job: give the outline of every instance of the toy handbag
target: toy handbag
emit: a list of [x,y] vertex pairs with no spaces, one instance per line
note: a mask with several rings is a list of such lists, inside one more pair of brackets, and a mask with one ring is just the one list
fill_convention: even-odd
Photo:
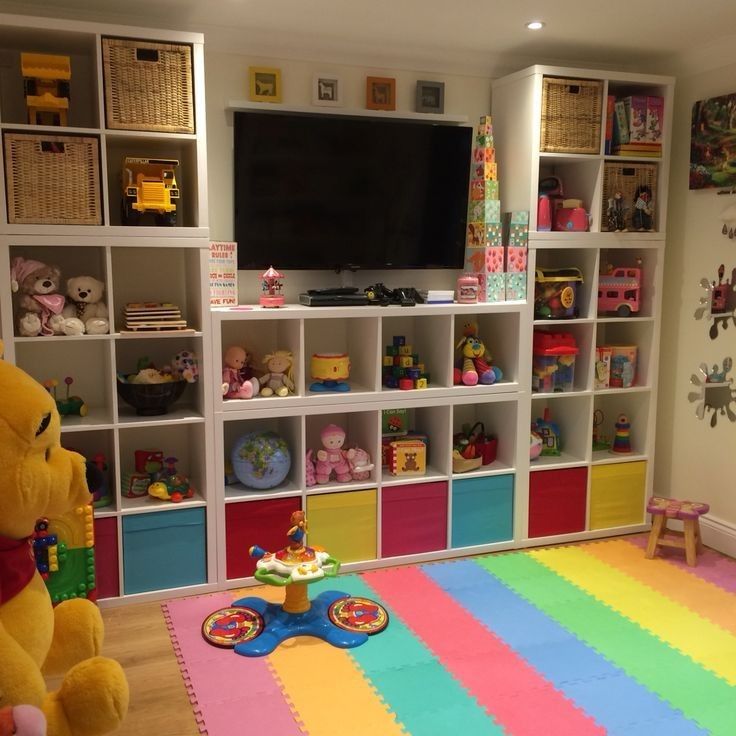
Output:
[[453,440],[453,472],[458,473],[466,472],[477,469],[483,465],[488,465],[495,461],[497,450],[497,438],[486,435],[484,426],[482,422],[476,422],[471,428],[463,427],[463,431],[454,435]]

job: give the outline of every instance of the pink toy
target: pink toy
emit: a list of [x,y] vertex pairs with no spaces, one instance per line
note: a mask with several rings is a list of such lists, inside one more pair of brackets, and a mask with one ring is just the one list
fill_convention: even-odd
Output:
[[[57,335],[65,334],[66,320],[62,313],[65,303],[65,296],[59,292],[60,282],[60,271],[57,267],[48,265],[39,261],[16,257],[11,264],[11,291],[18,294],[18,327],[20,336]],[[79,331],[83,332],[83,324]]]
[[374,465],[371,461],[368,452],[358,447],[348,449],[346,454],[352,477],[352,479],[357,481],[366,480],[370,477],[370,473],[373,469]]
[[316,485],[317,481],[315,463],[313,457],[313,450],[309,449],[306,454],[305,465],[305,472],[306,486],[309,487]]
[[462,384],[472,386],[479,384],[489,385],[494,383],[502,378],[502,371],[497,367],[490,364],[491,359],[484,344],[477,334],[477,325],[469,323],[464,327],[462,340],[458,343],[457,348],[460,352],[460,365],[455,369],[453,379],[454,385]]
[[18,736],[47,736],[47,724],[43,712],[34,706],[28,705],[18,705],[14,707],[8,706],[0,709],[0,736],[10,736],[14,734]]
[[284,305],[285,299],[282,293],[284,275],[271,266],[261,276],[261,281],[262,293],[259,300],[260,305],[267,308],[277,308]]
[[223,362],[222,383],[222,391],[224,399],[249,399],[258,393],[260,385],[257,379],[253,378],[248,379],[244,377],[244,373],[247,368],[247,353],[244,348],[237,346],[231,346],[226,351]]
[[324,448],[317,451],[316,476],[317,483],[322,484],[329,482],[332,472],[334,471],[338,482],[349,482],[352,478],[350,466],[346,457],[346,452],[342,450],[346,437],[345,431],[340,427],[334,424],[329,424],[321,431],[321,440]]

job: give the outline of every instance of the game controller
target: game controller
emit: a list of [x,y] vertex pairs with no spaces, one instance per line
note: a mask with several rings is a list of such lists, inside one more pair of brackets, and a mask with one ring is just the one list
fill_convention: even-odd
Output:
[[414,306],[418,303],[423,303],[423,299],[416,289],[412,287],[405,287],[394,289],[390,289],[380,282],[365,288],[364,293],[371,303],[377,303],[383,306],[393,305],[410,306]]

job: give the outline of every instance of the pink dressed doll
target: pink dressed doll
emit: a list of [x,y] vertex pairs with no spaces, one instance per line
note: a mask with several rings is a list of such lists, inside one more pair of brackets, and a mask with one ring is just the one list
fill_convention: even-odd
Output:
[[319,485],[329,482],[332,472],[335,471],[337,482],[349,482],[352,478],[350,467],[343,447],[346,437],[345,431],[340,427],[334,424],[329,424],[321,431],[321,440],[324,447],[317,452],[316,473],[316,480]]
[[222,391],[224,399],[249,399],[258,393],[260,386],[258,380],[254,378],[246,378],[247,364],[247,354],[244,348],[237,346],[231,346],[226,351],[223,362],[222,383]]

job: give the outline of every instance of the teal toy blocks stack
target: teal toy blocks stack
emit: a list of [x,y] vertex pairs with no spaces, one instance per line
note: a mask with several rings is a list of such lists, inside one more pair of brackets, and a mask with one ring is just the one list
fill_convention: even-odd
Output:
[[527,293],[527,263],[529,211],[515,211],[509,213],[505,213],[503,217],[504,222],[505,258],[506,268],[505,275],[505,296],[507,300],[525,300]]

